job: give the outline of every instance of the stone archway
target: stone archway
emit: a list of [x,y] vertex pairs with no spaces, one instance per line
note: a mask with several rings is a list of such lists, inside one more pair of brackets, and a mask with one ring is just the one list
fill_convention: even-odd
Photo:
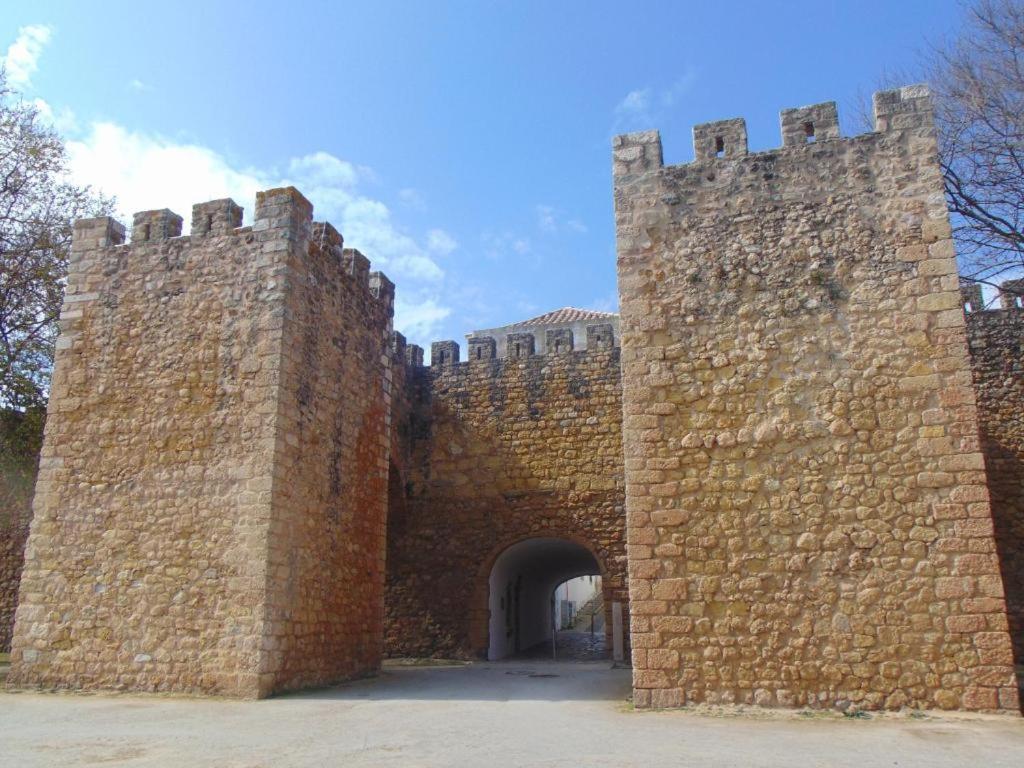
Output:
[[497,660],[526,651],[539,644],[550,640],[556,628],[552,624],[551,600],[554,589],[566,580],[585,575],[600,575],[601,567],[592,553],[580,544],[562,538],[536,537],[523,540],[506,548],[495,559],[488,575],[488,660]]
[[[493,549],[481,563],[474,581],[470,622],[470,637],[473,655],[478,658],[503,658],[519,650],[524,650],[534,642],[550,638],[550,626],[546,619],[547,604],[555,587],[572,577],[592,574],[601,576],[603,593],[605,648],[612,649],[612,604],[618,597],[614,578],[609,578],[609,569],[596,549],[588,542],[576,535],[553,531],[545,531],[504,541]],[[526,581],[519,583],[526,594],[521,594],[519,600],[521,614],[532,627],[526,627],[518,642],[506,647],[494,643],[492,635],[496,628],[508,629],[504,622],[498,621],[495,611],[508,610],[508,605],[502,606],[502,595],[496,594],[496,572],[503,569],[504,573],[498,575],[503,590],[510,579],[515,584],[517,574],[525,574]]]

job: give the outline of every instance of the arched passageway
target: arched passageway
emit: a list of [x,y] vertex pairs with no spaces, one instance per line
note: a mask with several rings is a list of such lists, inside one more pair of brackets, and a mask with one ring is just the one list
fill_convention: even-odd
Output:
[[592,553],[582,545],[565,539],[543,537],[523,540],[505,549],[495,560],[490,572],[488,584],[488,660],[499,660],[528,650],[552,638],[553,627],[552,616],[554,589],[574,577],[593,575],[602,576],[602,568]]

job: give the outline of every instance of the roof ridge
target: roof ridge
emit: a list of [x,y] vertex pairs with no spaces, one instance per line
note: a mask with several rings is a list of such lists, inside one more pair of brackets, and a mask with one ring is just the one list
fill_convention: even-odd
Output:
[[617,313],[566,306],[559,309],[553,310],[531,318],[511,324],[515,326],[548,324],[574,322],[582,320],[607,318],[616,316]]

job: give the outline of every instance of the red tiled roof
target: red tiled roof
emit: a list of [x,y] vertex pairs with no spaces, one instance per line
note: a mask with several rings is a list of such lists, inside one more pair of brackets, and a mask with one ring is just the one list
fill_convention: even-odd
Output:
[[579,321],[596,321],[617,317],[616,313],[595,311],[570,307],[566,307],[514,324],[518,326],[539,326],[578,322]]

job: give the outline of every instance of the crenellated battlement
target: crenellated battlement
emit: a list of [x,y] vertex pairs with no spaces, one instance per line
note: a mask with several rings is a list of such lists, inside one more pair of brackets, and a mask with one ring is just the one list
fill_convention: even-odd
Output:
[[578,347],[572,328],[555,328],[543,329],[544,350],[538,351],[538,334],[524,331],[506,333],[502,338],[505,353],[499,355],[499,343],[495,337],[488,335],[476,335],[468,337],[468,360],[462,361],[460,357],[460,345],[453,340],[434,342],[431,347],[431,368],[437,371],[470,371],[482,366],[488,366],[496,373],[504,370],[510,366],[534,362],[546,363],[553,359],[564,358],[577,361],[586,360],[587,356],[598,354],[606,356],[608,352],[618,347],[614,323],[590,323],[586,327],[586,348]]
[[136,244],[164,240],[181,236],[183,218],[168,209],[155,210],[139,212],[134,214],[131,236],[131,243]]
[[[838,110],[835,102],[825,102],[800,107],[783,109],[779,114],[781,147],[754,153],[749,151],[745,118],[740,117],[695,125],[692,130],[694,161],[683,165],[703,164],[734,160],[750,155],[763,155],[791,151],[803,151],[809,146],[826,142],[858,140],[861,136],[844,139],[840,132]],[[891,90],[876,92],[873,98],[874,134],[927,127],[932,123],[931,95],[926,85],[913,85]],[[660,133],[654,130],[616,136],[613,140],[613,172],[616,177],[633,175],[664,167]]]
[[[373,299],[389,309],[393,308],[395,285],[380,271],[371,271],[371,261],[357,249],[345,248],[342,234],[330,223],[313,221],[313,206],[296,188],[287,187],[257,192],[253,226],[242,226],[243,208],[229,197],[195,204],[192,208],[190,235],[183,235],[183,217],[169,209],[141,211],[133,215],[129,242],[125,237],[125,227],[112,217],[78,220],[74,226],[73,255],[91,254],[86,267],[98,264],[96,252],[115,248],[118,257],[123,257],[133,249],[174,248],[183,255],[186,250],[205,248],[209,238],[231,237],[262,243],[261,250],[266,253],[286,250],[291,242],[306,239],[308,253],[328,253],[338,266],[338,275],[347,277],[352,285],[357,286]],[[68,293],[74,295],[76,283],[73,273]]]
[[999,306],[987,307],[983,296],[981,283],[965,283],[960,285],[960,297],[965,313],[970,315],[985,312],[989,313],[1007,310],[1019,310],[1024,309],[1024,279],[1019,279],[1004,280],[1000,285],[998,296]]

